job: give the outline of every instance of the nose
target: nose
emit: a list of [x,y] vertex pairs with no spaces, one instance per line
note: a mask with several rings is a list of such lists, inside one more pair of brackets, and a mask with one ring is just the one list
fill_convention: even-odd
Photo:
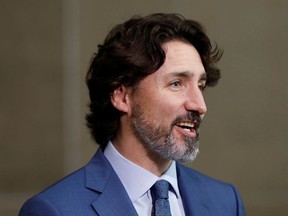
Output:
[[192,90],[188,93],[187,98],[185,105],[186,110],[188,111],[192,111],[197,112],[201,115],[204,115],[207,111],[206,103],[205,102],[202,91],[197,87],[197,89]]

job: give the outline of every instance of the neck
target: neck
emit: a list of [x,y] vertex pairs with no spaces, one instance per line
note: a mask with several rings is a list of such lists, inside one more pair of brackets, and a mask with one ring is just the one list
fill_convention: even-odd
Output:
[[136,164],[151,172],[152,173],[157,176],[161,176],[169,167],[170,166],[172,161],[161,158],[157,153],[153,152],[145,147],[145,145],[140,142],[133,136],[123,135],[119,132],[116,137],[112,140],[112,143],[119,153],[127,159]]

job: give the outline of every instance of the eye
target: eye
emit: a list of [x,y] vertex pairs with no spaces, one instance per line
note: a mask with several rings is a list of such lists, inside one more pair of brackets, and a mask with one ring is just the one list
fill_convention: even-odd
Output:
[[182,87],[182,83],[181,80],[176,80],[172,82],[168,85],[172,88],[175,89],[180,89]]
[[205,90],[207,85],[206,86],[207,81],[207,77],[205,73],[200,80],[198,82],[198,87],[202,93],[204,90]]
[[200,90],[201,91],[203,92],[206,88],[206,84],[199,84],[198,87]]

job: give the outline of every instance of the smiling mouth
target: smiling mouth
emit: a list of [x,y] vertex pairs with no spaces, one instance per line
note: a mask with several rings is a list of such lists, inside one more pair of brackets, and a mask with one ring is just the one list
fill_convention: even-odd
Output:
[[200,124],[200,122],[196,120],[191,121],[189,120],[185,120],[187,121],[182,121],[176,124],[177,126],[182,128],[183,129],[187,131],[197,130],[199,128]]

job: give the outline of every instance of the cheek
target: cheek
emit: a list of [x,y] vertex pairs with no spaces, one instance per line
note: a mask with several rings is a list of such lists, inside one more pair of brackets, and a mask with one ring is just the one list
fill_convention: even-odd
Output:
[[161,123],[168,124],[170,125],[172,121],[176,120],[175,119],[179,114],[181,108],[176,101],[169,100],[163,99],[162,100],[158,99],[154,104],[155,104],[154,109],[152,106],[153,110],[152,109],[153,113],[154,119],[158,119],[156,120],[159,121],[160,125]]
[[176,117],[180,114],[181,114],[181,110],[183,103],[183,102],[179,96],[179,94],[177,98],[175,95],[167,94],[166,92],[153,89],[155,91],[151,91],[151,88],[146,88],[149,90],[139,92],[139,93],[135,99],[139,105],[140,105],[143,112],[145,118],[148,119],[158,125],[159,124],[171,124],[171,121],[174,121]]

